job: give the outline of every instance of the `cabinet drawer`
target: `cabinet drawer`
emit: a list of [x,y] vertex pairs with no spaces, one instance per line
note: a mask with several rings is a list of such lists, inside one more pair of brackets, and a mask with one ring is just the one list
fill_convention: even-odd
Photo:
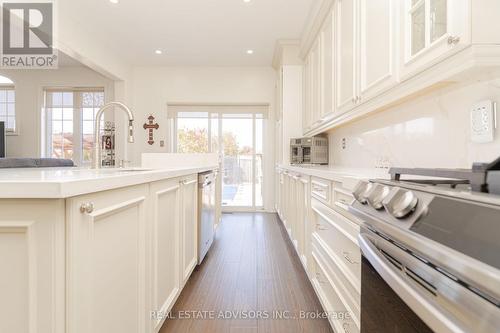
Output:
[[334,208],[338,213],[342,215],[346,218],[351,222],[360,225],[361,221],[349,212],[349,206],[353,203],[355,199],[351,193],[345,189],[340,187],[334,186],[333,190],[333,194]]
[[350,280],[359,281],[361,274],[361,253],[357,242],[357,238],[359,234],[359,226],[349,220],[340,214],[325,206],[316,200],[312,200],[312,206],[314,229],[315,233],[336,258],[340,265],[343,265],[343,269]]
[[321,201],[329,205],[331,204],[332,185],[330,181],[318,178],[313,177],[311,180],[311,195]]
[[312,255],[313,283],[323,306],[325,311],[329,313],[329,320],[331,324],[336,332],[359,332],[359,329],[356,324],[351,313],[344,304],[336,287],[327,273],[319,256],[313,252]]
[[348,206],[352,204],[355,199],[351,193],[341,187],[335,186],[333,190],[333,192],[334,202],[343,205],[347,207]]
[[346,274],[343,264],[338,262],[335,256],[331,256],[331,251],[327,248],[322,240],[315,234],[313,234],[311,248],[313,253],[315,253],[316,257],[321,259],[325,270],[329,275],[332,281],[338,289],[341,294],[341,298],[349,311],[351,311],[356,322],[359,322],[360,314],[361,284],[359,279],[349,278],[350,273]]

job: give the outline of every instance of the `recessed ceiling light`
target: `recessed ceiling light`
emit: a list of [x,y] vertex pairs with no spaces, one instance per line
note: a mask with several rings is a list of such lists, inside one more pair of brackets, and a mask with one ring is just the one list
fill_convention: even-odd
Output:
[[251,55],[255,52],[251,49],[250,49],[245,52],[250,55]]
[[108,0],[113,4],[118,4],[119,2],[119,0]]
[[249,3],[253,0],[243,0],[243,2],[248,3]]
[[156,51],[155,49],[155,54],[158,54],[159,55],[163,53],[163,51],[158,49]]

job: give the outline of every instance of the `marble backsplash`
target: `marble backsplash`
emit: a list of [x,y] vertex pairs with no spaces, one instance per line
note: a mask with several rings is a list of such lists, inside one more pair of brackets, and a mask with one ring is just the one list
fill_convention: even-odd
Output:
[[[500,129],[496,130],[494,142],[481,144],[470,142],[470,110],[475,102],[487,99],[500,103],[500,79],[482,82],[477,82],[464,86],[451,86],[404,103],[339,127],[328,132],[330,148],[330,164],[347,167],[377,168],[394,166],[417,167],[470,168],[473,162],[489,162],[500,156]],[[345,148],[343,148],[343,140],[345,140]]]

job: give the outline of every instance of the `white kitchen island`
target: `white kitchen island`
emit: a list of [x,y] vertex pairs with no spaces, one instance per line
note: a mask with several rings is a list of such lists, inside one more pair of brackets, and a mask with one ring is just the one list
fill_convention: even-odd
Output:
[[119,170],[95,170],[71,168],[45,169],[3,169],[0,173],[0,332],[74,333],[157,332],[197,263],[197,173],[217,169],[215,165],[195,168],[174,168],[166,170],[125,169]]

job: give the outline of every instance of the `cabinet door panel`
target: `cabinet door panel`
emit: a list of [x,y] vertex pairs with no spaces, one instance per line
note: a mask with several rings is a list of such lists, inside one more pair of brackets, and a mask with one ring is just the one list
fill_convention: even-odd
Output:
[[64,235],[65,231],[64,222],[65,215],[64,206],[64,200],[47,200],[1,199],[0,204],[0,315],[0,332],[59,333],[65,332],[65,267],[64,254],[65,248]]
[[318,124],[321,117],[321,45],[320,40],[318,37],[311,50],[311,85],[312,89],[311,93],[312,117],[311,121],[313,127]]
[[334,48],[333,13],[326,18],[321,34],[322,49],[322,100],[321,117],[323,119],[334,112]]
[[[153,217],[152,224],[152,256],[153,260],[152,273],[152,311],[157,311],[161,314],[167,313],[175,301],[180,289],[180,211],[180,185],[178,179],[174,179],[151,184],[151,198]],[[165,318],[160,315],[154,324],[155,332],[160,328]]]
[[[96,193],[73,198],[67,200],[68,234],[68,323],[70,332],[135,332],[147,330],[146,317],[146,247],[147,211],[146,207],[147,185],[142,185],[116,190]],[[80,212],[81,204],[93,203],[93,211]]]
[[196,175],[194,176],[183,180],[182,191],[182,242],[183,240],[182,249],[182,283],[185,284],[197,262],[197,237],[198,227],[197,204],[198,194],[197,196],[198,185]]
[[312,87],[311,74],[312,70],[311,65],[311,55],[309,54],[305,60],[303,76],[304,97],[303,120],[303,132],[306,132],[311,129],[312,119]]
[[350,110],[354,106],[356,96],[355,75],[356,71],[355,66],[356,53],[355,36],[355,29],[356,15],[355,0],[339,0],[336,7],[337,17],[337,82],[336,86],[337,94],[337,108],[340,113]]
[[394,71],[396,58],[395,53],[395,29],[396,25],[395,19],[394,0],[360,0],[360,85],[362,101],[374,96],[386,90],[395,84],[396,80]]

